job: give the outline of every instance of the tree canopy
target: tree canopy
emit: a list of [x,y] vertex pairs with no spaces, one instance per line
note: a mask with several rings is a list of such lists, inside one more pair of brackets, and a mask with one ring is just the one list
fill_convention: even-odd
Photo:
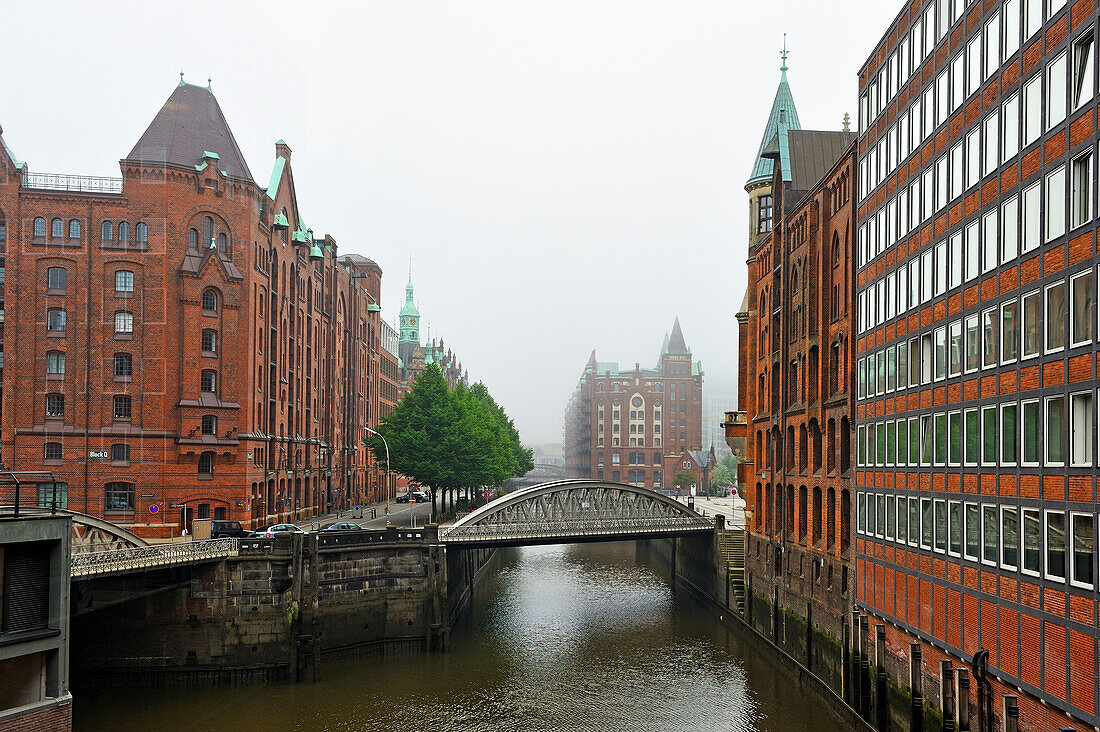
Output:
[[[391,469],[424,485],[442,489],[481,486],[496,486],[513,476],[522,475],[533,468],[532,452],[523,447],[513,422],[480,382],[469,388],[461,383],[451,390],[437,365],[430,364],[421,373],[410,390],[376,429],[389,444]],[[384,461],[386,453],[383,439],[370,435],[365,441],[377,461]]]
[[691,485],[696,483],[696,477],[690,470],[684,469],[679,469],[673,476],[673,484],[683,490],[688,489]]

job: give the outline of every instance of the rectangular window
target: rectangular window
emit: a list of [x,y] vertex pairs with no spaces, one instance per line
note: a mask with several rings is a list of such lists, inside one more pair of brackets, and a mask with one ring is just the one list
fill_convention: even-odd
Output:
[[866,465],[866,427],[861,425],[857,429],[857,465],[863,466]]
[[946,206],[948,201],[949,179],[949,162],[948,155],[943,155],[936,161],[935,168],[935,175],[936,179],[935,190],[935,210],[938,211],[942,209]]
[[921,443],[920,458],[922,466],[930,465],[932,461],[932,450],[934,439],[934,435],[933,424],[931,415],[923,415],[920,417],[921,431]]
[[1037,182],[1024,191],[1022,195],[1022,219],[1021,223],[1023,252],[1031,251],[1039,246],[1041,239],[1041,221],[1040,216],[1041,184]]
[[[1014,92],[1001,106],[1001,116],[1003,127],[1001,138],[1001,162],[1007,162],[1018,154],[1020,146],[1020,96],[1018,92]],[[996,157],[996,147],[994,147],[994,160]]]
[[965,248],[966,252],[965,263],[965,280],[969,281],[977,277],[980,272],[979,263],[980,239],[980,230],[978,221],[976,220],[966,226],[965,233]]
[[1084,104],[1092,99],[1096,92],[1094,28],[1090,28],[1084,35],[1074,42],[1072,50],[1073,56],[1071,99],[1071,107],[1075,111],[1081,108]]
[[978,369],[980,364],[980,352],[981,354],[979,323],[979,316],[976,314],[967,317],[965,321],[966,346],[966,371],[970,372]]
[[857,399],[864,399],[866,392],[865,388],[866,380],[866,366],[865,359],[862,358],[857,361]]
[[935,380],[942,380],[946,377],[947,357],[947,336],[946,327],[941,327],[934,330],[935,348],[935,371],[934,376]]
[[961,195],[964,189],[964,152],[963,143],[961,142],[953,146],[950,152],[950,192],[949,199],[953,200]]
[[935,126],[937,127],[945,122],[947,118],[950,106],[949,89],[949,77],[946,69],[937,76],[935,83],[936,96],[935,117]]
[[982,505],[982,559],[984,563],[995,565],[998,559],[998,531],[997,510],[996,506],[988,505]]
[[[998,111],[994,110],[983,120],[984,142],[984,149],[982,169],[982,173],[985,177],[991,174],[997,169],[999,162],[998,155],[1000,148],[998,141],[1000,128],[1000,117]],[[1006,127],[1008,122],[1006,117]]]
[[921,269],[923,270],[924,276],[922,280],[921,299],[922,304],[929,302],[933,298],[934,286],[933,252],[931,248],[922,253],[921,258]]
[[979,447],[982,443],[982,437],[979,426],[979,412],[976,408],[965,411],[964,417],[966,438],[965,455],[965,461],[967,465],[976,465],[979,461]]
[[908,536],[908,542],[910,546],[917,546],[919,541],[920,527],[920,511],[918,497],[909,497],[908,502],[909,525]]
[[1003,507],[1001,517],[1002,541],[1001,563],[1005,568],[1016,569],[1019,564],[1020,537],[1019,514],[1018,509],[1014,507]]
[[1018,408],[1016,403],[1001,406],[1001,465],[1015,465],[1017,460]]
[[882,466],[885,465],[887,444],[886,443],[886,427],[884,423],[878,423],[876,426],[876,465]]
[[995,465],[997,461],[998,434],[997,429],[997,406],[988,406],[982,408],[983,431],[982,454],[982,463],[988,465]]
[[946,240],[935,245],[934,250],[935,266],[936,264],[935,275],[934,292],[937,297],[944,294],[947,291],[949,263]]
[[888,348],[885,353],[886,367],[886,391],[890,392],[894,391],[896,384],[896,355],[893,348]]
[[1065,120],[1067,113],[1067,88],[1068,82],[1067,73],[1068,69],[1067,62],[1067,54],[1063,52],[1050,62],[1047,67],[1047,126],[1048,130]]
[[998,359],[1000,327],[997,308],[992,308],[982,312],[983,342],[983,352],[982,365],[984,369],[997,365]]
[[1071,278],[1072,309],[1070,326],[1072,346],[1082,345],[1090,342],[1094,339],[1095,317],[1095,292],[1093,272],[1090,270]]
[[948,356],[948,376],[953,377],[960,375],[962,370],[963,350],[962,321],[955,321],[949,325]]
[[986,23],[985,28],[984,61],[984,69],[983,80],[988,78],[998,70],[1000,62],[1000,33],[1001,21],[999,12],[994,12]]
[[987,212],[982,219],[983,259],[983,271],[988,272],[998,265],[998,247],[999,243],[998,228],[998,211],[995,206],[991,211]]
[[944,465],[946,460],[947,444],[947,427],[945,414],[934,414],[935,430],[935,444],[934,461],[935,465],[940,466]]
[[1091,588],[1094,584],[1095,570],[1095,518],[1090,514],[1071,513],[1073,558],[1071,582],[1078,586]]
[[1020,0],[1006,0],[1003,6],[1002,18],[1003,22],[1002,33],[1003,38],[1002,61],[1006,60],[1019,49],[1020,43],[1021,19]]
[[968,44],[967,49],[967,73],[966,96],[973,94],[977,90],[982,78],[982,65],[981,46],[982,34],[977,32]]
[[1091,392],[1083,392],[1070,395],[1070,458],[1072,466],[1089,466],[1093,464],[1094,424],[1093,396]]
[[981,173],[981,130],[980,126],[976,126],[966,137],[966,179],[965,183],[967,188],[974,186],[980,181]]
[[1022,451],[1022,465],[1038,465],[1040,459],[1041,419],[1040,407],[1038,401],[1026,401],[1021,404],[1023,412]]
[[886,496],[886,515],[885,538],[893,542],[895,535],[895,522],[896,508],[895,504],[896,498],[893,494]]
[[925,549],[931,549],[933,537],[933,516],[932,499],[928,498],[921,498],[921,547]]
[[907,343],[903,341],[897,344],[897,386],[898,390],[907,388],[908,382],[908,352]]
[[908,350],[909,352],[909,386],[911,387],[919,385],[921,376],[921,352],[920,341],[916,337],[909,340]]
[[1001,248],[1002,262],[1008,262],[1017,256],[1019,244],[1019,211],[1018,200],[1016,196],[1012,196],[1001,205]]
[[896,422],[896,438],[897,450],[896,465],[901,466],[907,465],[908,461],[908,448],[909,444],[908,439],[907,422],[905,419],[901,419]]
[[1045,240],[1049,241],[1063,235],[1066,230],[1066,173],[1065,166],[1061,166],[1046,176]]
[[866,497],[865,493],[861,492],[857,494],[857,529],[859,533],[866,534],[867,526]]
[[1046,287],[1046,310],[1045,314],[1046,334],[1046,352],[1062,350],[1065,346],[1066,316],[1066,287],[1064,282]]
[[884,533],[885,525],[885,507],[886,507],[884,494],[877,494],[877,517],[876,536],[882,538]]
[[1071,164],[1070,219],[1070,226],[1072,230],[1089,222],[1093,215],[1093,153],[1089,151],[1073,160]]
[[896,502],[896,513],[897,523],[896,527],[897,531],[896,537],[898,542],[903,544],[907,542],[908,538],[908,531],[907,520],[908,516],[907,505],[907,499],[903,496],[898,496]]
[[1046,0],[1024,0],[1024,40],[1029,39],[1042,27],[1043,21],[1043,5]]
[[1064,581],[1066,577],[1066,515],[1061,512],[1048,511],[1046,515],[1046,573],[1049,578]]
[[1041,347],[1040,310],[1040,293],[1036,291],[1023,296],[1023,350],[1022,357],[1026,359],[1038,355]]
[[962,504],[957,501],[950,501],[948,505],[948,553],[955,556],[961,555],[963,541],[962,510]]
[[962,461],[962,450],[963,446],[962,429],[962,416],[960,412],[952,412],[948,414],[948,464],[954,466],[960,465]]
[[935,541],[934,550],[941,553],[945,552],[947,548],[947,506],[945,500],[936,499],[934,503],[935,507]]
[[967,503],[964,507],[965,531],[965,558],[971,561],[978,561],[981,542],[979,509],[977,504]]
[[1060,466],[1065,463],[1065,435],[1066,431],[1065,418],[1065,398],[1060,396],[1046,399],[1046,420],[1045,427],[1046,449],[1046,465]]
[[1002,330],[1001,349],[1001,363],[1009,363],[1015,361],[1019,356],[1020,333],[1020,327],[1018,313],[1018,303],[1014,300],[1001,305],[1001,326]]
[[1026,83],[1023,89],[1023,146],[1027,147],[1039,139],[1042,131],[1042,74],[1037,74]]
[[1029,575],[1037,576],[1040,571],[1040,564],[1043,560],[1043,526],[1038,509],[1024,509],[1021,513],[1023,514],[1024,536],[1024,548],[1023,571]]

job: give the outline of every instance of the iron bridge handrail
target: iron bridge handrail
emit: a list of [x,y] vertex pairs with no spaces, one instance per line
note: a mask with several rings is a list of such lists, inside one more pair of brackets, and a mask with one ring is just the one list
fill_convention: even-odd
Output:
[[528,521],[509,523],[490,523],[448,527],[440,530],[440,537],[445,540],[511,537],[576,536],[604,535],[614,533],[633,533],[659,531],[712,530],[716,527],[711,521],[700,517],[663,517],[613,518],[593,518],[549,521]]
[[75,554],[71,559],[70,572],[72,577],[79,577],[198,562],[237,556],[239,549],[239,541],[236,537],[219,539],[142,547]]

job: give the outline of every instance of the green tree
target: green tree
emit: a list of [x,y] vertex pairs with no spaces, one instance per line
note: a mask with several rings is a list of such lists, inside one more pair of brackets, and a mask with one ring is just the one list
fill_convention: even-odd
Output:
[[732,483],[732,473],[725,463],[721,462],[711,471],[711,483],[710,487],[713,489],[720,488],[724,488]]
[[679,469],[673,476],[673,485],[677,486],[680,489],[685,491],[689,489],[691,485],[696,483],[696,477],[690,470],[684,469]]
[[735,474],[737,467],[737,461],[732,453],[728,453],[721,459],[720,464],[728,469],[731,475]]
[[471,393],[483,404],[499,425],[502,431],[502,437],[505,441],[512,456],[512,464],[509,471],[509,476],[522,476],[534,468],[533,452],[523,446],[513,421],[493,398],[484,384],[479,382],[470,388]]

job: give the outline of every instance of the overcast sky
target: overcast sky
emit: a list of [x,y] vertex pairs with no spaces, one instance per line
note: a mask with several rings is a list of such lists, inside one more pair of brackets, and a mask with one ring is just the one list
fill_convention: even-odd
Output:
[[384,313],[391,324],[402,302],[410,254],[422,319],[456,351],[474,380],[483,380],[509,412],[528,443],[559,442],[564,407],[593,347],[601,360],[652,366],[677,314],[712,395],[736,393],[736,310],[744,294],[747,206],[744,188],[778,82],[783,32],[788,34],[790,82],[804,129],[839,129],[844,112],[856,113],[856,73],[901,6],[898,0],[643,1],[357,2],[255,3],[53,2],[9,2],[3,13],[9,41],[0,48],[0,119],[8,146],[35,171],[112,175],[180,78],[203,84],[208,77],[255,178],[266,186],[279,137],[291,146],[300,208],[316,234],[332,233],[342,253],[363,253],[382,265]]

